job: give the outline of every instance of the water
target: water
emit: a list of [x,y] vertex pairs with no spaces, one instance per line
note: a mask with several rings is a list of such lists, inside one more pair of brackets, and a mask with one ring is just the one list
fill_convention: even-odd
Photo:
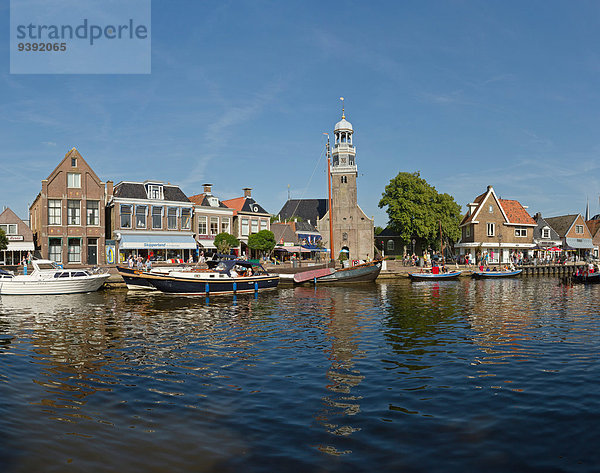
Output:
[[255,296],[200,298],[113,291],[71,296],[1,297],[0,302],[0,463],[2,472],[213,472],[314,472],[393,471],[414,472],[599,471],[600,421],[600,318],[597,307],[600,286],[565,286],[550,278],[527,278],[501,281],[393,282],[351,287],[285,288]]

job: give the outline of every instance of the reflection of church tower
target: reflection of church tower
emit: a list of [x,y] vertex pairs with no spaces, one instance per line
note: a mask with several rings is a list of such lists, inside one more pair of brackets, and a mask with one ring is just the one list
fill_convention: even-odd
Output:
[[[352,142],[354,130],[351,123],[345,119],[344,109],[342,112],[342,119],[334,127],[334,143],[332,153],[331,177],[333,237],[335,258],[342,248],[348,248],[350,252],[350,259],[365,259],[374,256],[374,227],[373,220],[368,218],[357,204],[357,179],[358,173],[355,159],[356,151]],[[318,223],[318,229],[329,248],[329,211]]]

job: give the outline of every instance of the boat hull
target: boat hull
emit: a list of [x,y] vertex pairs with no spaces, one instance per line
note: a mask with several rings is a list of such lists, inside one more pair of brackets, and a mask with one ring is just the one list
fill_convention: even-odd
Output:
[[25,278],[27,277],[17,276],[11,279],[4,279],[0,280],[0,295],[49,295],[72,294],[98,291],[110,276],[109,274],[95,274],[86,277],[68,278],[42,278],[35,280]]
[[514,277],[519,275],[522,273],[522,269],[518,270],[512,271],[478,271],[473,273],[472,276],[475,278],[484,279],[488,278],[489,279],[493,279],[509,277]]
[[381,262],[367,263],[348,268],[339,269],[330,274],[325,275],[308,281],[313,283],[316,279],[317,284],[359,283],[364,282],[374,282],[378,276],[381,270]]
[[273,289],[277,287],[279,280],[279,276],[262,276],[240,277],[233,278],[229,277],[215,279],[187,277],[166,276],[149,274],[145,277],[149,283],[161,292],[167,293],[187,295],[204,295],[227,294],[250,293],[269,289]]
[[454,272],[434,274],[432,273],[409,273],[409,276],[412,281],[427,281],[450,280],[457,279],[461,275],[462,271],[454,271]]
[[593,284],[600,283],[600,273],[590,273],[592,274],[582,275],[574,275],[572,276],[572,280],[573,282],[589,284]]

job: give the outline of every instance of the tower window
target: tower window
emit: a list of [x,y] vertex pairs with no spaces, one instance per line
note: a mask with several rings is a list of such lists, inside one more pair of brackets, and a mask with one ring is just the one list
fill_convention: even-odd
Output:
[[347,176],[341,176],[341,183],[347,183]]

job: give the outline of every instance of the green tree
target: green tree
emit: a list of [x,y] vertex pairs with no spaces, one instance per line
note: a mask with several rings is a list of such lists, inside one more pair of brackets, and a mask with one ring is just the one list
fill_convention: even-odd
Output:
[[379,226],[375,226],[374,229],[374,233],[376,236],[382,233],[384,229],[384,228]]
[[436,189],[421,178],[419,172],[410,173],[400,172],[386,187],[379,204],[380,208],[386,207],[390,225],[401,237],[405,242],[409,242],[414,236],[423,240],[429,245],[439,249],[440,231],[440,222],[445,241],[457,241],[460,236],[459,226],[462,216],[461,208],[449,194],[439,194]]
[[8,245],[8,239],[4,231],[5,230],[0,229],[0,251],[7,249]]
[[238,247],[240,243],[237,238],[227,232],[223,232],[216,235],[214,241],[215,246],[216,246],[219,253],[225,254],[229,254],[232,248]]
[[259,251],[263,254],[270,255],[274,248],[276,244],[275,238],[273,232],[266,230],[262,230],[257,233],[251,234],[248,238],[248,247],[253,250]]

